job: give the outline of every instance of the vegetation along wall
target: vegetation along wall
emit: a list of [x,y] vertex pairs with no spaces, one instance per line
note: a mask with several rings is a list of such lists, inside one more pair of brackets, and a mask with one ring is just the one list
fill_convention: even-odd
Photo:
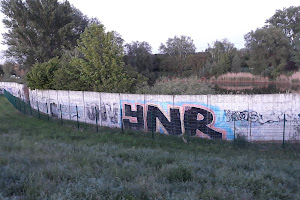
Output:
[[286,140],[300,140],[300,94],[280,94],[258,95],[152,95],[130,94],[103,93],[76,91],[42,90],[31,90],[20,84],[14,83],[0,82],[0,92],[4,89],[14,95],[26,101],[30,101],[32,107],[39,110],[44,113],[48,113],[54,117],[62,118],[72,120],[77,120],[77,111],[78,113],[79,121],[93,124],[97,123],[102,126],[116,127],[128,129],[153,131],[154,130],[163,134],[175,135],[180,136],[186,134],[197,137],[214,138],[229,140],[233,139],[237,135],[245,136],[250,141],[267,141],[282,140],[284,131]]

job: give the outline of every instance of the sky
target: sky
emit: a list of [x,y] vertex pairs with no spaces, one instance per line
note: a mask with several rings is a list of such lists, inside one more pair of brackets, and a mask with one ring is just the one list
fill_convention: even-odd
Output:
[[[130,43],[134,41],[147,41],[152,47],[152,53],[159,53],[158,49],[161,43],[165,43],[170,38],[182,35],[189,36],[193,39],[197,52],[203,51],[216,40],[221,40],[226,38],[235,45],[239,49],[244,47],[244,35],[251,31],[264,26],[266,20],[273,16],[277,10],[281,10],[291,6],[300,6],[300,0],[204,0],[125,0],[69,0],[69,2],[90,18],[95,17],[99,19],[104,25],[107,31],[115,31],[121,34],[126,43]],[[7,31],[1,22],[0,27],[0,34]],[[2,51],[8,48],[1,44],[0,49]],[[1,21],[4,17],[2,12],[0,16]],[[2,34],[0,38],[2,42]]]

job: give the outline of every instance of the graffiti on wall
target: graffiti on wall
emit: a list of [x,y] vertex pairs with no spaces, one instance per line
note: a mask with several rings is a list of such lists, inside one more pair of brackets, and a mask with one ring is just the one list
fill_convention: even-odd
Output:
[[86,103],[85,110],[86,108],[86,113],[85,111],[87,119],[91,120],[92,121],[96,121],[96,117],[98,121],[99,119],[100,114],[99,110],[99,106],[97,105],[95,104],[97,103]]
[[[127,101],[121,102],[123,114],[122,119],[123,125],[125,129],[142,130],[147,130],[149,131],[154,130],[165,134],[174,135],[180,135],[187,134],[194,136],[209,138],[214,138],[218,139],[227,138],[227,132],[221,124],[225,125],[222,121],[216,122],[217,117],[215,111],[205,106],[197,104],[187,104],[181,103],[177,105],[173,105],[172,103],[146,103],[146,104]],[[162,104],[169,104],[167,105],[160,105]]]
[[274,110],[265,112],[263,113],[259,113],[255,111],[246,111],[248,110],[242,111],[238,111],[224,110],[224,111],[226,118],[226,122],[241,121],[256,122],[262,125],[262,124],[279,122],[284,120],[284,114],[285,116],[285,120],[288,121],[293,121],[297,123],[300,123],[300,117],[297,115],[293,115],[291,111],[278,111]]
[[51,116],[56,117],[58,117],[58,111],[57,104],[54,103],[50,103],[50,110]]
[[116,103],[112,103],[108,102],[104,103],[102,101],[100,109],[101,118],[101,121],[105,123],[118,124],[119,112],[119,105]]

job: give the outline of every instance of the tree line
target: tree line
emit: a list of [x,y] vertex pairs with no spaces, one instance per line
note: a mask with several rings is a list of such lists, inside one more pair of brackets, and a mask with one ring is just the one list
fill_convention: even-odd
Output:
[[296,71],[300,65],[300,6],[286,8],[279,10],[267,20],[265,26],[245,34],[245,48],[239,50],[228,39],[218,40],[209,45],[205,52],[196,52],[196,48],[192,38],[187,36],[175,36],[159,46],[159,54],[153,54],[151,45],[145,41],[136,41],[125,44],[120,34],[114,31],[106,31],[105,26],[95,18],[90,19],[67,1],[61,2],[57,0],[1,0],[1,10],[5,17],[3,23],[9,32],[3,34],[3,43],[9,47],[4,54],[9,61],[0,66],[0,74],[14,74],[16,66],[27,73],[26,80],[30,88],[36,89],[89,90],[103,92],[135,92],[137,88],[154,84],[158,78],[165,76],[170,77],[186,77],[195,76],[199,78],[207,78],[220,75],[229,72],[246,72],[274,78],[281,74]]

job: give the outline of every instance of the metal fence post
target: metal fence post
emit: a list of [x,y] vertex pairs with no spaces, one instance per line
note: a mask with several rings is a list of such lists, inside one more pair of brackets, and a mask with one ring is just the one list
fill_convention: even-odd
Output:
[[286,116],[284,113],[284,122],[283,133],[283,137],[282,148],[285,148],[285,132],[286,120]]
[[29,106],[31,117],[33,115],[32,112],[31,102],[29,100]]
[[62,114],[61,103],[60,105],[61,117],[61,123],[63,126],[63,121]]
[[15,106],[14,107],[18,110],[17,106],[17,102],[15,97],[14,100]]
[[79,130],[79,122],[78,109],[77,105],[76,104],[76,109],[77,123],[77,127]]
[[98,118],[97,109],[95,105],[95,114],[96,118],[95,116],[96,120],[96,130],[98,133]]
[[24,114],[26,115],[27,114],[26,111],[26,105],[25,100],[23,100],[24,110]]
[[153,140],[154,138],[154,131],[153,118],[153,110],[151,110],[151,125],[152,129],[151,127],[152,135]]
[[234,139],[236,139],[235,126],[235,118],[234,121]]
[[236,145],[236,139],[235,126],[235,121],[236,119],[234,117],[233,121],[234,119],[234,139],[233,144],[235,148]]
[[49,121],[48,106],[47,102],[46,105],[47,109],[47,113],[48,121]]
[[120,109],[121,119],[121,132],[124,133],[123,121],[123,117],[122,104]]
[[37,101],[38,114],[38,118],[40,119],[40,114],[39,105]]
[[187,138],[188,136],[187,141],[189,145],[190,142],[190,135],[189,122],[189,115],[187,111],[186,115],[187,113]]

